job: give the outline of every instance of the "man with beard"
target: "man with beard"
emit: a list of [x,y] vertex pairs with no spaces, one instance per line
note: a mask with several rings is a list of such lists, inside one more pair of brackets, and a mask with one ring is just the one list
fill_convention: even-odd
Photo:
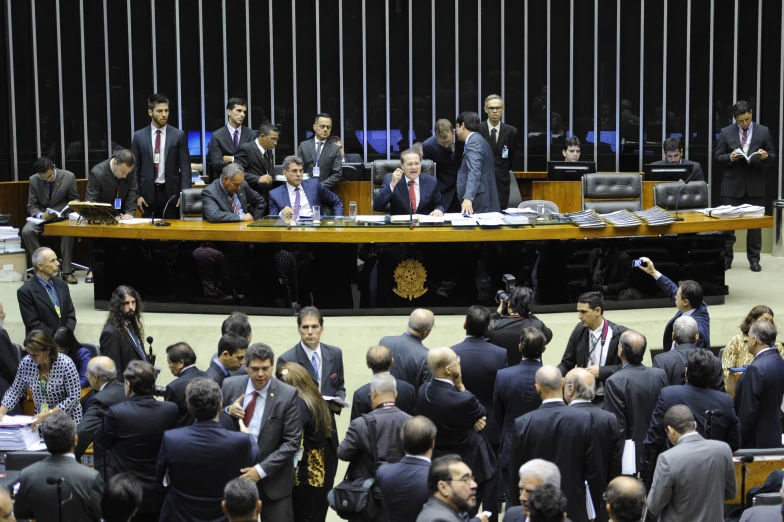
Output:
[[[443,456],[434,460],[429,471],[427,486],[430,497],[417,518],[417,522],[441,521],[446,522],[464,522],[466,513],[476,506],[477,484],[474,480],[471,469],[462,461],[458,455],[452,454]],[[483,522],[488,522],[489,515],[486,511],[477,516]]]
[[117,370],[118,378],[122,376],[129,363],[135,360],[150,362],[144,352],[144,331],[141,316],[142,308],[141,299],[137,291],[128,286],[120,286],[113,292],[109,306],[109,315],[100,337],[100,352],[114,361]]

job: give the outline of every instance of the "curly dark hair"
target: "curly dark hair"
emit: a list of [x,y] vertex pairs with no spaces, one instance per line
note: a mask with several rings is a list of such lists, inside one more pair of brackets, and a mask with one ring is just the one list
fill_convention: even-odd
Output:
[[751,325],[763,315],[767,313],[774,317],[774,314],[771,308],[765,305],[757,305],[752,309],[743,321],[739,326],[742,333],[747,336],[749,332]]
[[136,307],[134,316],[131,324],[137,337],[140,341],[144,339],[144,328],[141,316],[143,309],[143,304],[140,295],[136,290],[129,286],[119,286],[114,291],[111,297],[109,305],[109,314],[107,320],[107,324],[111,324],[118,334],[130,340],[130,334],[127,332],[124,314],[122,313],[123,301],[129,295],[136,300]]

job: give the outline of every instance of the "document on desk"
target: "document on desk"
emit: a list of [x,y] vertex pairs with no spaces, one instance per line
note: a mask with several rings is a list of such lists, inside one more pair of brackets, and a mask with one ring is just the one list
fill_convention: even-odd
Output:
[[503,219],[504,215],[499,212],[487,212],[483,213],[476,213],[471,216],[479,220],[488,219]]
[[467,216],[462,213],[445,213],[443,217],[444,217],[445,221],[447,221],[462,220],[467,218]]
[[451,225],[454,226],[477,226],[478,224],[476,219],[468,218],[463,218],[461,219],[455,219],[451,220]]
[[445,221],[445,217],[441,216],[420,215],[417,220],[421,223],[444,223]]
[[358,223],[381,223],[381,224],[385,223],[387,216],[383,215],[358,215],[356,219]]
[[[142,224],[149,224],[151,220],[146,218],[131,218],[133,219],[122,220],[118,220],[118,223],[123,224],[130,224],[132,225],[137,224],[135,225]],[[157,218],[153,221],[158,222],[162,220],[159,218]]]
[[506,224],[503,217],[493,217],[491,218],[479,218],[478,221],[479,226],[502,226]]

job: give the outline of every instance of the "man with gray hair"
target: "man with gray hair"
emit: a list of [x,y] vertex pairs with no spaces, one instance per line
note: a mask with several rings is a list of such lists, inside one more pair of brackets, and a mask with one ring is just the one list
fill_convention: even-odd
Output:
[[[685,370],[690,354],[695,350],[700,349],[695,345],[700,336],[696,320],[692,316],[683,315],[674,320],[672,331],[673,349],[657,355],[653,362],[652,367],[662,369],[666,372],[670,386],[685,384]],[[724,384],[720,361],[716,358],[716,377],[711,385],[713,389],[724,392]]]
[[426,309],[420,308],[415,310],[410,314],[406,331],[402,335],[383,337],[378,344],[387,347],[392,351],[395,362],[390,372],[396,379],[405,381],[412,385],[418,390],[420,385],[430,381],[432,376],[427,364],[428,349],[422,344],[435,327],[434,313]]
[[490,145],[493,152],[495,173],[499,201],[502,209],[506,209],[509,201],[511,181],[510,173],[516,155],[517,143],[516,139],[517,129],[501,121],[505,109],[503,99],[498,94],[491,94],[484,99],[484,111],[488,118],[480,126],[480,133]]
[[223,170],[219,179],[215,180],[202,191],[203,216],[205,220],[211,223],[220,223],[250,221],[262,218],[266,213],[266,203],[263,197],[249,186],[244,177],[244,168],[238,163],[229,163]]
[[560,489],[561,481],[561,473],[557,466],[553,463],[542,459],[537,458],[529,461],[522,465],[519,469],[519,482],[518,486],[520,491],[519,497],[520,505],[514,506],[507,509],[504,518],[504,522],[524,522],[528,520],[529,512],[529,507],[528,503],[531,493],[538,487],[547,484]]
[[[337,450],[338,459],[349,462],[347,477],[350,479],[375,477],[376,468],[381,462],[396,463],[405,455],[401,428],[412,417],[396,407],[395,402],[397,395],[395,378],[389,373],[378,373],[371,378],[371,402],[373,411],[353,420]],[[374,437],[376,441],[375,453],[370,444]],[[371,438],[371,429],[376,434]],[[374,460],[374,453],[378,458]]]
[[77,322],[74,306],[70,294],[69,285],[57,275],[60,270],[60,264],[54,251],[46,247],[40,247],[32,255],[32,262],[35,275],[17,290],[17,296],[19,307],[26,333],[39,329],[52,336],[59,327],[66,327],[74,332]]
[[[269,196],[269,215],[274,216],[278,215],[284,218],[312,217],[315,206],[321,207],[321,215],[344,216],[343,204],[340,198],[328,189],[316,177],[304,180],[303,160],[298,156],[287,156],[283,161],[283,174],[286,179],[286,183],[270,191]],[[328,212],[327,207],[331,207],[333,212]]]

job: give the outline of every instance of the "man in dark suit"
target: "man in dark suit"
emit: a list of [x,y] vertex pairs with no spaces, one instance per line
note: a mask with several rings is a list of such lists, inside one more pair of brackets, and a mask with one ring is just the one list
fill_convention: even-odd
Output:
[[191,346],[184,342],[178,342],[166,348],[168,366],[175,379],[166,386],[163,400],[177,404],[178,411],[177,427],[191,426],[194,420],[186,404],[186,389],[191,380],[197,377],[203,377],[207,375],[195,366],[197,357]]
[[126,286],[120,286],[113,292],[109,306],[109,314],[99,339],[101,353],[114,361],[119,379],[123,380],[124,371],[132,361],[148,361],[148,357],[144,350],[144,335],[141,318],[142,307],[140,295],[133,288]]
[[258,460],[258,446],[254,437],[245,426],[240,433],[225,430],[218,422],[222,408],[222,396],[220,388],[213,380],[201,376],[190,381],[186,389],[188,410],[195,422],[190,426],[168,431],[164,435],[157,463],[157,478],[160,483],[167,477],[170,487],[162,508],[160,518],[164,520],[182,522],[193,520],[220,520],[223,514],[221,506],[225,484],[240,475],[240,469],[252,467]]
[[[721,129],[714,155],[714,161],[725,166],[721,189],[722,204],[737,205],[747,203],[761,206],[765,205],[766,168],[775,162],[774,144],[768,128],[759,124],[752,123],[753,110],[746,101],[739,101],[731,107],[736,123]],[[747,256],[752,271],[756,272],[760,271],[761,230],[747,230]],[[735,241],[734,232],[731,232],[732,238],[725,247],[725,268],[731,268],[733,257],[732,245]],[[743,154],[751,158],[746,159]]]
[[494,453],[498,454],[501,440],[500,428],[501,424],[497,422],[494,412],[493,395],[496,382],[496,373],[507,366],[507,353],[505,349],[490,343],[486,339],[491,329],[491,317],[487,307],[475,305],[469,308],[466,315],[464,326],[466,337],[464,341],[453,346],[452,349],[460,359],[462,371],[462,381],[467,390],[474,394],[487,412],[486,427],[481,431],[484,437],[493,449]]
[[[31,218],[43,220],[42,223],[27,222],[20,234],[29,257],[40,247],[40,237],[44,231],[44,223],[59,216],[48,209],[60,212],[72,201],[80,199],[74,174],[66,170],[56,169],[52,160],[46,157],[39,157],[34,164],[35,174],[30,177],[27,210]],[[70,284],[76,284],[77,280],[73,275],[73,271],[71,266],[73,246],[73,237],[64,237],[60,240],[62,261],[61,271],[63,280]]]
[[362,164],[363,160],[361,155],[353,153],[346,154],[344,150],[340,136],[335,135],[331,135],[327,140],[327,142],[335,145],[340,148],[341,155],[343,164]]
[[606,411],[615,414],[626,439],[632,439],[635,444],[636,466],[640,468],[643,456],[643,444],[650,424],[651,416],[656,406],[660,390],[669,384],[665,370],[647,367],[642,364],[647,344],[645,337],[637,332],[628,330],[621,335],[618,352],[623,367],[605,382],[605,400],[603,406]]
[[[689,357],[696,350],[700,350],[696,345],[700,335],[697,322],[690,316],[683,315],[674,320],[671,335],[674,345],[673,349],[657,355],[653,361],[652,367],[662,369],[666,372],[669,386],[685,384],[685,371]],[[710,387],[721,392],[725,390],[721,362],[707,349],[715,365],[713,369],[714,380]]]
[[446,212],[460,212],[460,202],[456,196],[456,186],[457,172],[462,162],[463,144],[456,142],[454,129],[450,121],[446,119],[438,119],[434,128],[434,135],[426,139],[423,143],[423,159],[433,160],[437,164],[436,176],[441,197],[441,204]]
[[487,119],[480,127],[480,132],[492,149],[495,163],[495,172],[500,209],[507,209],[512,179],[510,173],[516,155],[517,145],[516,136],[517,132],[516,128],[500,121],[505,110],[502,98],[494,93],[485,98],[484,105],[484,111],[487,115]]
[[[449,454],[434,459],[427,478],[427,491],[430,496],[417,517],[415,522],[464,522],[468,517],[470,512],[476,512],[478,503],[477,484],[470,467],[456,454]],[[488,522],[489,518],[482,512],[474,519],[483,522]]]
[[317,205],[321,207],[321,215],[328,215],[327,206],[332,208],[332,215],[339,216],[344,216],[344,208],[341,199],[335,194],[329,190],[317,179],[303,180],[303,159],[296,156],[287,156],[283,162],[283,173],[287,182],[269,192],[269,212],[270,216],[279,215],[284,218],[313,216],[313,207]]
[[773,321],[757,321],[752,324],[748,335],[747,350],[754,356],[754,360],[746,369],[737,384],[734,400],[734,407],[739,419],[741,434],[741,448],[780,448],[782,431],[779,419],[780,408],[784,397],[784,361],[779,355],[775,347],[777,331]]
[[[375,375],[381,373],[389,373],[395,362],[392,352],[388,347],[377,345],[368,349],[366,356],[366,365]],[[396,385],[397,396],[395,402],[396,407],[407,414],[412,415],[416,414],[416,391],[414,386],[402,380],[397,380]],[[370,382],[356,389],[352,399],[351,416],[352,421],[363,414],[369,413],[373,410],[371,389]]]
[[131,151],[136,159],[137,163],[139,197],[136,205],[148,219],[152,215],[162,217],[164,209],[170,200],[176,200],[177,204],[168,206],[166,219],[178,218],[179,197],[182,190],[191,188],[191,172],[190,159],[186,133],[168,124],[169,112],[169,100],[164,95],[155,93],[148,98],[148,113],[151,119],[151,125],[135,132],[132,140]]
[[392,173],[385,176],[381,189],[375,196],[373,202],[374,210],[383,211],[389,204],[389,213],[393,215],[408,214],[417,214],[437,216],[443,216],[444,209],[440,202],[441,196],[436,178],[428,175],[421,175],[421,162],[419,154],[409,149],[401,153],[400,160],[401,166]]
[[538,329],[531,327],[525,327],[520,335],[519,348],[522,354],[522,360],[517,364],[508,368],[498,370],[493,395],[493,409],[496,422],[501,428],[501,439],[499,453],[499,467],[501,471],[505,494],[508,499],[511,489],[509,467],[509,462],[511,450],[511,442],[514,435],[514,424],[516,419],[525,414],[538,408],[541,404],[541,399],[537,393],[535,386],[535,373],[542,367],[541,356],[547,346],[544,334]]
[[[78,426],[79,439],[74,453],[77,460],[80,460],[85,451],[94,440],[96,433],[101,427],[105,413],[109,408],[126,400],[124,385],[116,379],[117,373],[115,364],[110,358],[103,356],[91,358],[87,370],[87,377],[94,392],[91,402]],[[93,453],[94,469],[103,469],[103,449],[94,444]]]
[[524,415],[515,421],[514,436],[512,441],[509,471],[512,490],[508,501],[515,505],[519,503],[518,469],[532,459],[544,459],[557,465],[561,474],[560,486],[569,500],[567,512],[570,519],[576,522],[587,522],[585,481],[592,491],[601,491],[595,482],[601,465],[592,432],[591,415],[583,409],[568,407],[563,400],[564,381],[558,368],[554,366],[544,366],[536,372],[536,389],[543,402],[539,408]]
[[609,518],[602,499],[602,494],[610,480],[621,474],[624,443],[624,434],[619,427],[616,417],[611,413],[605,411],[592,403],[595,391],[595,379],[587,370],[580,368],[575,368],[565,375],[564,399],[571,407],[583,409],[591,416],[591,432],[594,438],[595,449],[600,453],[600,464],[596,474],[596,484],[600,489],[591,491],[592,498],[597,510],[596,521],[607,522]]
[[211,163],[215,173],[220,173],[226,165],[235,161],[235,155],[241,146],[254,140],[256,133],[243,124],[247,115],[247,101],[241,98],[230,98],[226,105],[227,124],[212,133],[208,149]]
[[[10,388],[16,377],[19,365],[24,354],[11,341],[8,333],[4,328],[4,321],[6,317],[3,303],[0,299],[0,395],[4,396],[6,391]],[[9,414],[14,415],[21,413],[20,407],[18,404],[9,410]]]
[[681,139],[676,137],[671,137],[666,139],[663,143],[664,160],[653,162],[652,165],[693,165],[692,171],[685,181],[686,183],[694,181],[704,181],[705,179],[701,165],[697,162],[695,162],[684,159],[684,147]]
[[105,450],[105,467],[104,474],[107,480],[117,474],[128,471],[135,473],[142,480],[144,490],[142,504],[134,518],[143,521],[157,521],[166,493],[163,484],[157,480],[156,465],[164,432],[176,427],[178,413],[177,406],[173,403],[157,401],[153,394],[155,383],[155,370],[149,363],[136,360],[130,363],[124,372],[125,390],[128,400],[112,406],[105,415],[104,428],[97,433],[96,438]]
[[244,174],[242,166],[237,163],[231,163],[222,172],[220,178],[215,180],[202,191],[203,213],[203,218],[211,223],[220,223],[246,221],[251,221],[262,218],[266,213],[266,203],[263,197],[251,188],[244,180]]
[[684,315],[690,316],[698,323],[699,335],[696,344],[697,348],[710,348],[710,318],[708,310],[708,304],[703,301],[704,294],[702,287],[697,281],[689,280],[681,280],[677,286],[668,278],[655,269],[653,262],[646,256],[639,259],[644,262],[638,267],[643,271],[654,277],[661,290],[674,301],[678,311],[665,327],[663,339],[663,350],[667,353],[675,344],[672,338],[674,320]]
[[[104,488],[104,482],[98,472],[76,461],[72,456],[77,443],[76,424],[66,413],[58,412],[49,417],[41,427],[43,439],[50,454],[47,458],[26,468],[21,472],[19,489],[15,499],[14,513],[22,519],[35,519],[41,522],[68,521],[99,521],[101,517],[100,503]],[[63,487],[63,503],[60,509],[57,492],[59,487]],[[62,486],[49,483],[50,476],[62,480]]]
[[297,156],[304,161],[304,170],[310,177],[318,179],[324,187],[331,190],[335,188],[342,179],[342,157],[339,146],[326,142],[332,131],[332,121],[331,116],[325,113],[319,113],[315,118],[313,127],[314,133],[314,138],[303,141],[299,145]]
[[133,154],[128,150],[122,149],[113,157],[96,165],[89,173],[85,200],[88,202],[109,204],[122,213],[118,219],[134,219],[138,196],[135,165],[136,161]]
[[17,296],[19,307],[26,333],[36,330],[41,330],[52,336],[59,327],[66,327],[74,332],[77,322],[75,310],[67,283],[57,276],[60,265],[54,251],[46,247],[41,247],[32,254],[32,261],[35,275],[17,290]]
[[443,347],[429,350],[427,363],[434,377],[432,381],[420,387],[418,393],[418,412],[432,420],[437,426],[436,444],[434,454],[440,456],[454,453],[459,455],[473,472],[478,486],[476,506],[470,512],[474,517],[481,502],[484,510],[493,513],[491,520],[497,520],[498,506],[497,475],[497,464],[495,455],[487,441],[478,433],[486,426],[487,412],[474,394],[467,390],[462,380],[462,372],[460,359],[451,348]]
[[495,162],[492,149],[479,132],[480,124],[478,114],[474,112],[462,112],[456,120],[456,130],[457,138],[465,144],[462,162],[457,174],[456,193],[461,205],[461,212],[469,214],[491,212],[497,212],[501,210],[498,196],[495,172]]
[[604,318],[603,314],[605,305],[604,297],[600,292],[592,291],[583,294],[578,297],[577,309],[580,322],[575,328],[571,334],[561,362],[558,367],[563,375],[575,367],[587,368],[597,381],[595,403],[600,404],[604,399],[604,382],[612,375],[621,368],[621,363],[618,353],[618,348],[620,337],[626,330],[625,326],[617,325]]
[[531,494],[540,486],[545,484],[560,488],[561,482],[561,474],[559,469],[554,463],[541,459],[536,458],[528,461],[520,467],[518,484],[519,492],[519,505],[513,506],[508,502],[506,508],[504,518],[504,522],[527,522],[529,515],[529,502]]
[[228,332],[223,334],[218,344],[218,351],[216,356],[212,359],[209,367],[206,371],[206,376],[213,379],[221,386],[226,377],[232,376],[230,372],[239,370],[242,365],[248,345],[248,340],[240,335],[232,332]]
[[[415,519],[428,499],[427,486],[427,479],[433,452],[437,430],[435,424],[424,416],[417,416],[406,421],[402,429],[402,439],[405,455],[399,462],[382,464],[376,471],[376,480],[382,495],[382,503],[389,522],[409,522]],[[403,381],[397,381],[398,387]]]
[[252,189],[264,195],[271,189],[275,175],[273,151],[278,142],[279,136],[277,127],[270,123],[265,123],[260,126],[257,138],[240,146],[235,157],[235,161],[244,168],[245,180]]
[[259,446],[259,461],[256,465],[241,469],[242,476],[256,482],[263,505],[262,522],[294,522],[291,498],[295,481],[295,470],[292,460],[299,447],[302,434],[298,405],[298,394],[297,389],[273,378],[274,364],[274,355],[270,347],[259,342],[249,347],[246,353],[245,366],[248,375],[227,378],[222,385],[223,404],[230,405],[226,410],[235,420],[239,429],[239,419],[251,431]]
[[418,390],[421,384],[428,382],[431,378],[431,374],[426,362],[428,349],[422,344],[435,326],[434,314],[429,310],[419,308],[415,310],[410,314],[406,331],[401,336],[385,336],[377,343],[391,349],[396,363],[391,370],[391,374],[398,380],[402,380],[412,385]]

